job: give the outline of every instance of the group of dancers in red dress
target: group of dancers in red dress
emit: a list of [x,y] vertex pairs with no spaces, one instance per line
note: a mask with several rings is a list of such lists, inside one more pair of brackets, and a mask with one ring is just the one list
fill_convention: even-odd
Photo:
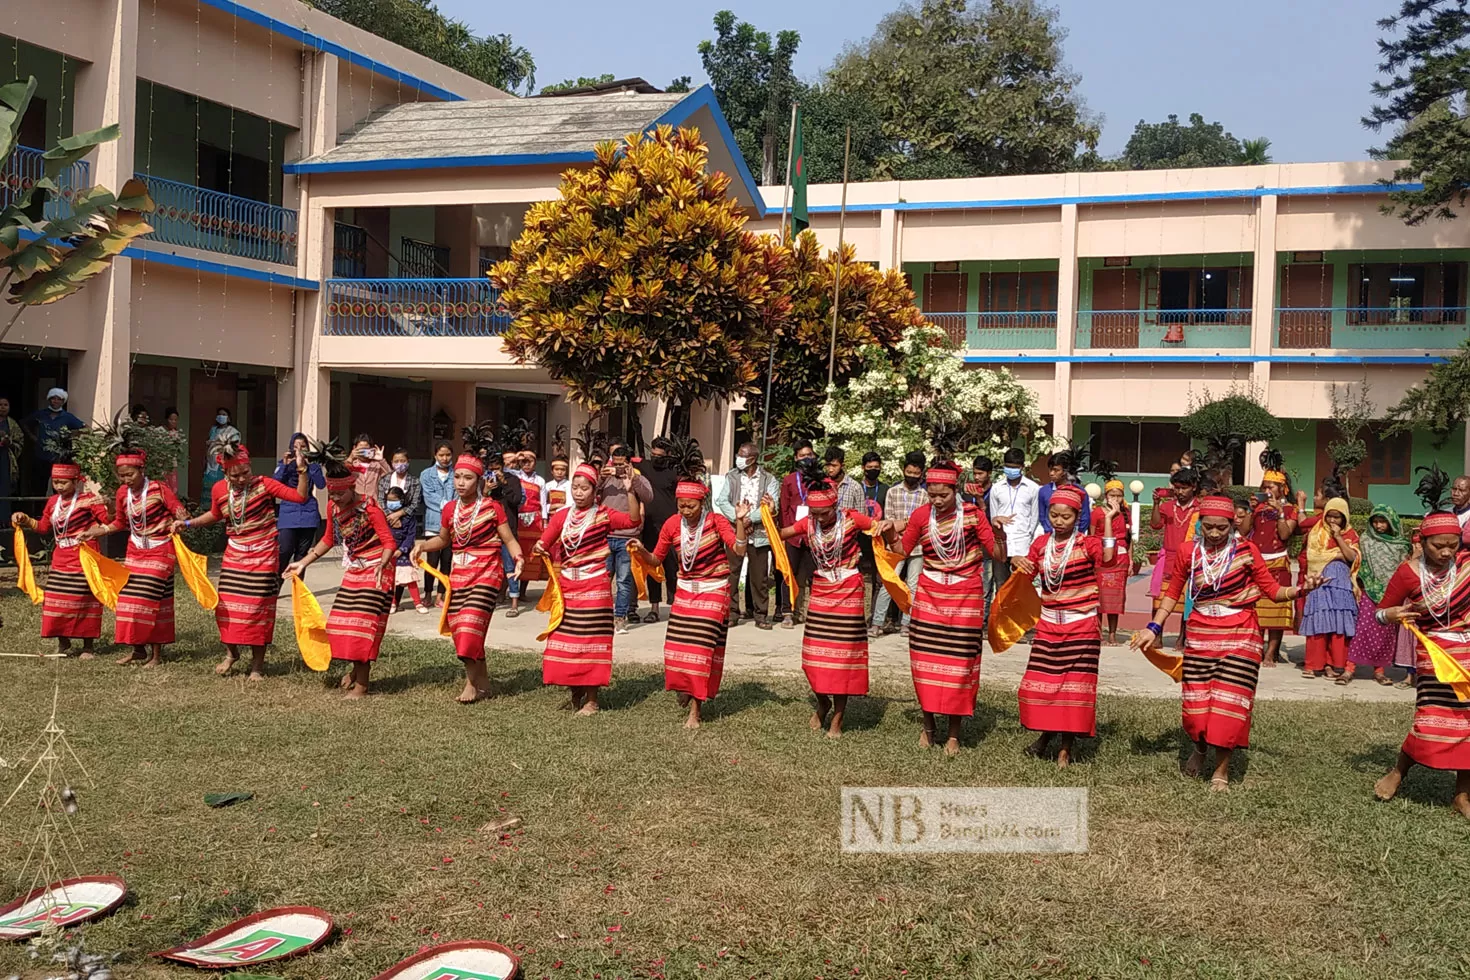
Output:
[[[869,693],[868,652],[859,535],[870,534],[903,555],[922,550],[922,571],[911,599],[910,666],[922,718],[921,746],[939,744],[938,718],[945,718],[944,752],[959,753],[963,720],[974,715],[987,617],[983,564],[1009,560],[1022,581],[1034,581],[1041,607],[1019,696],[1020,722],[1040,735],[1028,750],[1069,765],[1076,736],[1094,736],[1101,627],[1098,583],[1127,559],[1118,499],[1108,496],[1099,533],[1083,535],[1076,525],[1088,498],[1077,486],[1058,487],[1048,503],[1052,531],[1036,539],[1025,556],[1010,556],[983,508],[962,498],[958,466],[938,461],[926,473],[928,501],[901,527],[837,506],[837,490],[814,478],[809,485],[806,515],[778,533],[806,539],[816,562],[800,659],[816,700],[811,726],[840,737],[848,698]],[[334,444],[316,444],[302,455],[325,468],[329,501],[324,538],[302,559],[278,572],[273,500],[307,501],[306,465],[297,488],[251,473],[248,450],[238,444],[219,447],[227,479],[216,486],[209,511],[192,519],[165,484],[146,478],[142,451],[124,445],[115,460],[119,483],[111,515],[71,461],[52,468],[53,493],[39,520],[17,513],[15,524],[56,538],[42,613],[42,636],[58,639],[62,653],[79,641],[89,657],[103,617],[78,556],[88,540],[126,530],[128,582],[116,599],[116,641],[134,648],[121,662],[159,663],[162,646],[173,641],[174,532],[223,521],[227,539],[215,613],[226,655],[221,674],[249,647],[252,678],[260,676],[274,629],[280,579],[297,576],[340,544],[343,576],[326,624],[332,658],[351,665],[341,684],[348,699],[364,697],[390,613],[397,549],[377,502],[359,496],[344,453]],[[1256,604],[1289,602],[1321,585],[1317,575],[1294,586],[1280,583],[1254,542],[1235,533],[1233,501],[1212,495],[1198,501],[1198,532],[1171,556],[1155,617],[1130,645],[1157,658],[1164,625],[1181,603],[1188,606],[1182,662],[1182,722],[1193,748],[1182,771],[1198,777],[1214,749],[1210,787],[1228,789],[1231,753],[1248,744],[1263,643]],[[741,560],[756,517],[743,502],[732,522],[711,510],[696,443],[677,461],[686,471],[676,490],[678,512],[661,527],[655,548],[629,547],[647,575],[658,576],[669,553],[677,558],[679,574],[665,641],[665,682],[688,710],[687,727],[699,727],[702,706],[718,694],[723,673],[732,563]],[[560,603],[545,639],[543,682],[569,688],[567,707],[583,715],[597,712],[599,691],[611,683],[613,629],[608,534],[642,524],[641,502],[631,493],[626,514],[597,504],[598,470],[584,463],[571,475],[571,505],[555,514],[532,549],[552,567]],[[495,450],[466,429],[467,450],[454,463],[455,498],[444,506],[440,533],[413,546],[412,560],[450,546],[454,555],[445,624],[467,676],[460,702],[486,696],[485,639],[501,592],[527,558],[487,476],[486,456]],[[1454,514],[1429,513],[1420,528],[1421,554],[1403,563],[1389,581],[1377,615],[1384,624],[1411,624],[1453,662],[1470,672],[1470,551],[1460,550],[1461,528]],[[1420,642],[1414,722],[1395,766],[1374,788],[1387,800],[1413,765],[1457,771],[1454,806],[1470,818],[1470,700],[1470,686],[1436,676],[1435,661]],[[508,577],[500,557],[504,548],[514,561]]]

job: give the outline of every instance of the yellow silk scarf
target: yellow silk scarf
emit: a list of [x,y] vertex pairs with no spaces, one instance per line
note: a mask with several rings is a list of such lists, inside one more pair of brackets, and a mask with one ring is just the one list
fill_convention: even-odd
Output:
[[439,582],[445,590],[438,629],[439,634],[443,636],[452,636],[452,631],[448,623],[448,613],[452,592],[449,577],[444,575],[441,571],[427,564],[424,560],[420,559],[419,566]]
[[790,608],[797,609],[798,587],[785,545],[775,518],[766,504],[761,505],[761,520],[771,547],[776,567],[787,585],[790,597]]
[[[17,566],[17,585],[30,599],[34,605],[40,605],[44,600],[44,591],[36,584],[35,577],[29,554],[24,532],[20,526],[14,527],[13,552]],[[4,460],[0,460],[0,465],[8,465]]]
[[907,586],[898,573],[898,565],[904,560],[902,556],[888,550],[881,536],[870,532],[877,571],[887,592],[903,613],[909,613],[912,600]]
[[538,611],[550,612],[547,628],[537,636],[537,641],[545,641],[560,625],[563,619],[565,608],[559,580],[560,568],[558,564],[548,561],[549,577],[547,586],[536,607]]
[[300,653],[304,662],[310,669],[320,672],[327,670],[332,659],[326,626],[326,618],[317,600],[299,576],[292,575],[292,591],[293,623]]
[[992,649],[997,653],[1003,652],[1021,639],[1027,632],[1035,627],[1041,616],[1042,604],[1031,577],[1014,572],[998,590],[992,603],[989,620],[988,635]]
[[1450,686],[1460,702],[1470,700],[1470,673],[1452,656],[1411,622],[1405,621],[1401,625],[1411,633],[1423,647],[1430,659],[1437,680]]
[[79,549],[79,559],[84,576],[94,596],[107,608],[115,611],[119,594],[127,584],[129,574],[124,566],[100,554],[89,544],[83,544]]
[[1176,683],[1182,683],[1183,663],[1183,655],[1169,652],[1153,647],[1144,651],[1145,658],[1154,666],[1166,674]]
[[206,557],[191,551],[177,533],[172,538],[176,553],[178,566],[189,589],[204,610],[212,611],[217,607],[219,600],[218,592],[208,578]]
[[662,565],[646,567],[637,558],[633,558],[630,562],[631,573],[636,589],[638,599],[644,601],[648,599],[647,581],[651,577],[654,581],[662,583],[666,580]]

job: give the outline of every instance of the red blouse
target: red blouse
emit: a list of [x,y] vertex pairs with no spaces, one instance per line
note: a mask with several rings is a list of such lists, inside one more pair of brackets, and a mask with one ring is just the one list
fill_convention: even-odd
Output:
[[247,546],[271,542],[277,539],[275,499],[303,505],[308,499],[294,489],[269,477],[256,476],[232,504],[230,497],[231,490],[228,479],[217,482],[212,489],[211,512],[224,523],[226,534],[232,542]]
[[1257,504],[1253,511],[1250,541],[1265,555],[1281,555],[1287,552],[1287,542],[1280,539],[1277,527],[1279,519],[1294,521],[1298,518],[1295,505],[1286,504],[1279,512],[1265,504]]
[[[1441,631],[1470,632],[1470,551],[1459,551],[1456,557],[1457,580],[1446,610],[1437,618],[1427,611],[1415,619],[1415,625],[1423,632]],[[1411,559],[1400,564],[1387,583],[1383,597],[1377,608],[1384,609],[1416,602],[1424,598],[1419,576],[1420,561]]]
[[1273,601],[1280,601],[1280,594],[1289,587],[1277,582],[1267,568],[1258,548],[1249,541],[1236,539],[1234,557],[1214,588],[1207,586],[1202,568],[1192,568],[1196,548],[1203,548],[1202,542],[1193,542],[1191,548],[1176,554],[1173,569],[1169,572],[1164,594],[1177,601],[1183,593],[1186,581],[1193,573],[1194,601],[1198,604],[1222,605],[1238,609],[1252,607],[1263,595]]
[[[841,552],[834,566],[825,567],[818,562],[819,570],[831,570],[836,568],[857,569],[861,555],[858,533],[869,531],[875,522],[873,519],[856,510],[848,510],[843,512],[840,518],[844,523]],[[798,532],[798,539],[804,539],[813,556],[817,558],[817,549],[810,536],[811,530],[811,517],[807,516],[796,521],[791,527]]]
[[[1105,566],[1103,559],[1104,546],[1100,537],[1092,535],[1076,535],[1077,541],[1063,571],[1061,580],[1055,592],[1048,590],[1044,570],[1044,558],[1048,542],[1052,540],[1052,534],[1045,535],[1033,541],[1027,558],[1036,566],[1036,578],[1042,584],[1038,590],[1043,606],[1054,609],[1081,612],[1094,611],[1098,604],[1097,569]],[[1065,548],[1065,541],[1060,547]]]
[[[968,577],[981,574],[984,559],[995,556],[997,548],[992,528],[983,511],[971,503],[963,503],[963,554],[955,561],[948,563],[942,561],[931,539],[930,524],[932,505],[924,504],[915,509],[910,516],[902,538],[900,554],[911,554],[915,546],[922,543],[923,551],[923,565],[926,570],[946,572]],[[939,533],[943,534],[953,529],[958,509],[938,522]]]
[[605,563],[610,555],[608,537],[611,532],[637,529],[640,525],[625,513],[599,505],[580,539],[572,549],[561,536],[566,523],[574,513],[584,513],[572,506],[554,513],[538,541],[548,550],[559,565],[569,568],[580,568]]
[[133,500],[134,513],[129,511],[130,489],[126,486],[119,487],[116,493],[114,517],[108,528],[109,533],[127,529],[128,534],[150,539],[166,539],[170,537],[170,525],[174,519],[182,520],[188,518],[188,512],[171,490],[161,481],[151,480],[146,483],[142,501]]
[[[492,551],[500,549],[502,543],[498,530],[507,520],[499,503],[488,497],[484,497],[476,504],[464,504],[457,498],[444,504],[441,510],[441,534],[454,552]],[[462,507],[467,528],[457,528],[456,516]]]
[[729,578],[730,568],[726,549],[735,545],[735,532],[729,521],[718,513],[706,511],[703,534],[697,546],[694,560],[688,571],[684,570],[681,536],[682,515],[675,514],[664,523],[652,553],[654,559],[660,563],[673,550],[681,559],[679,577],[693,579]]
[[347,558],[368,565],[382,562],[386,554],[396,550],[393,534],[382,511],[374,500],[360,497],[355,507],[345,514],[338,511],[335,504],[329,502],[324,538],[329,547],[342,542]]
[[1115,538],[1115,551],[1124,552],[1128,550],[1131,534],[1130,524],[1131,520],[1130,508],[1125,504],[1122,510],[1113,518],[1111,528],[1109,528],[1105,509],[1101,507],[1093,507],[1088,534],[1098,538],[1110,536]]
[[[41,534],[54,533],[58,540],[75,538],[80,532],[96,525],[106,526],[108,522],[108,513],[101,497],[89,491],[82,491],[75,496],[64,498],[60,495],[53,495],[47,502],[37,522],[37,532]],[[57,526],[55,522],[57,516],[62,518],[65,526]]]
[[1198,498],[1196,497],[1186,506],[1181,506],[1176,499],[1168,499],[1158,505],[1158,511],[1162,520],[1162,544],[1163,550],[1176,553],[1183,549],[1190,526],[1198,513]]

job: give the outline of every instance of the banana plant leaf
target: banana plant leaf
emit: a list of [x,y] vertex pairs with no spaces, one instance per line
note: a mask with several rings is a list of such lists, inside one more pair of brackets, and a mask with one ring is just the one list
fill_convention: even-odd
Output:
[[0,86],[0,164],[7,160],[18,142],[19,129],[21,121],[37,87],[36,79],[32,76],[24,80],[17,80]]
[[221,793],[204,793],[204,803],[213,808],[219,808],[246,801],[253,798],[253,793],[248,791],[234,791]]

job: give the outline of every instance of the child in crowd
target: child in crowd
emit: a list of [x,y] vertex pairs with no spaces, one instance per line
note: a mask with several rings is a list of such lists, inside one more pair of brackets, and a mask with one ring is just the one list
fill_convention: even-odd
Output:
[[398,524],[391,527],[395,545],[399,553],[396,565],[393,609],[398,610],[402,600],[403,592],[407,588],[417,613],[426,615],[429,611],[422,600],[417,571],[409,557],[416,541],[418,522],[412,511],[406,509],[407,495],[402,487],[393,487],[387,490],[385,497],[385,511],[387,515],[402,514]]

